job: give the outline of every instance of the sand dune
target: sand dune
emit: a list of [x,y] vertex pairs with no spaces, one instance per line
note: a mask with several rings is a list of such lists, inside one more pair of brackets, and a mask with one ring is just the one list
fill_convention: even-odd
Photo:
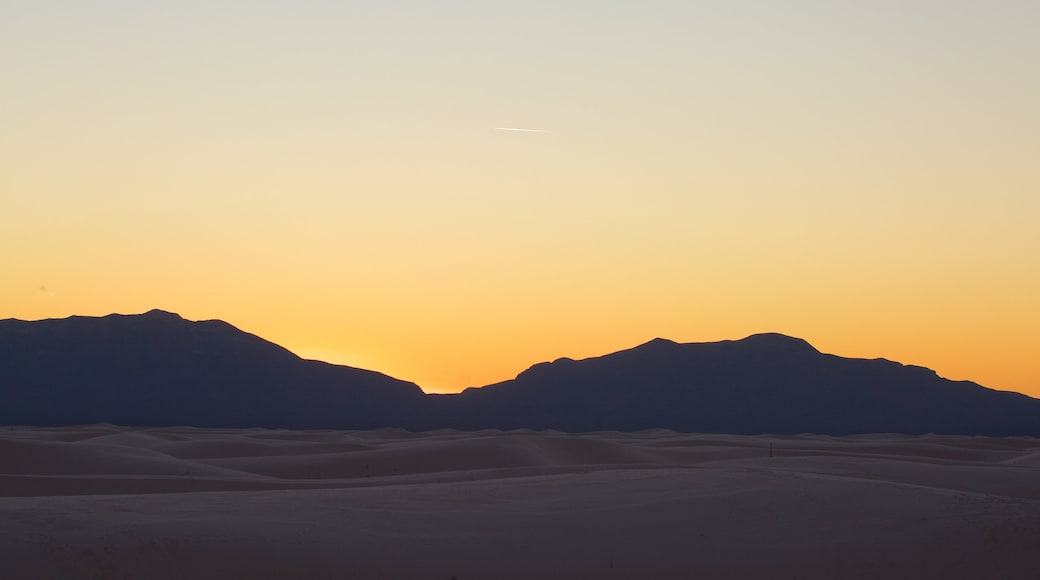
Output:
[[136,429],[97,425],[71,428],[0,428],[0,560],[5,578],[687,578],[1035,578],[1040,537],[1040,440],[896,435],[771,437],[682,434],[660,430],[635,433],[469,432],[223,430],[186,428]]

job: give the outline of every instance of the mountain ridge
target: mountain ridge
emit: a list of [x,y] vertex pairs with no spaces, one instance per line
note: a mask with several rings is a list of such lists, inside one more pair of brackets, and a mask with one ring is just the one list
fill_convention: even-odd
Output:
[[1020,393],[990,389],[973,382],[944,380],[934,370],[883,359],[857,359],[822,353],[805,340],[776,333],[759,333],[737,340],[683,344],[660,337],[618,352],[577,360],[564,357],[530,366],[512,379],[447,395],[425,395],[418,386],[379,372],[303,359],[285,348],[219,320],[190,321],[173,312],[155,309],[143,313],[28,321],[0,319],[0,424],[62,424],[100,422],[149,425],[180,424],[213,427],[361,428],[400,427],[416,430],[444,428],[478,429],[547,428],[571,431],[666,429],[703,432],[844,434],[869,432],[938,433],[1040,436],[1040,401]]
[[99,317],[76,316],[38,321],[0,320],[0,424],[60,424],[97,422],[149,425],[179,424],[218,427],[377,427],[416,412],[423,396],[419,386],[373,371],[304,360],[285,348],[219,320],[189,321],[173,313],[155,309],[142,314],[115,314]]

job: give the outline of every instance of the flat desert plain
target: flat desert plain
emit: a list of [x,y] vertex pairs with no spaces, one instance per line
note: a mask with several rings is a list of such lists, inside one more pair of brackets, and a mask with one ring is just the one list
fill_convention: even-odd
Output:
[[843,437],[698,435],[661,431],[575,434],[523,431],[466,432],[222,430],[190,428],[139,429],[97,425],[66,428],[0,427],[0,576],[6,578],[411,578],[457,580],[511,578],[1040,578],[1040,439],[875,435]]

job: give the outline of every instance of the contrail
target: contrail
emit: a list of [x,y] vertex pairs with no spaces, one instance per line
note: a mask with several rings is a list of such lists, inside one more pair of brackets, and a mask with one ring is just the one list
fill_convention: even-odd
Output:
[[551,131],[539,129],[518,128],[510,127],[495,127],[494,130],[505,131],[522,132],[543,133],[547,133]]
[[48,296],[55,296],[55,293],[48,291],[49,290],[45,286],[41,286],[40,285],[39,290],[43,295]]

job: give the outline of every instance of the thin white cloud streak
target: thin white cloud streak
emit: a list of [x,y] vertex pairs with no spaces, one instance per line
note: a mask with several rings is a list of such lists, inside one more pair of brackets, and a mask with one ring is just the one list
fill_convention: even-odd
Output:
[[548,133],[551,131],[539,129],[518,128],[510,127],[495,127],[494,130],[501,131],[521,132],[542,133]]

